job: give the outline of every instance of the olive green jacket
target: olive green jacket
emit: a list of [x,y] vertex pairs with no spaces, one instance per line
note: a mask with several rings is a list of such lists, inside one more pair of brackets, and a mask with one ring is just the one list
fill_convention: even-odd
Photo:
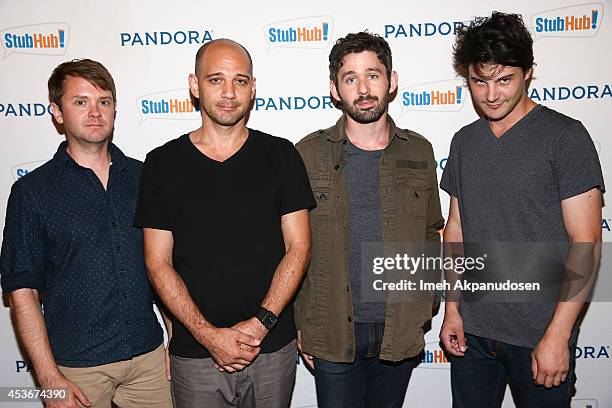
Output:
[[[309,213],[312,233],[312,250],[311,259],[304,282],[295,302],[295,317],[297,328],[301,331],[302,351],[332,362],[353,362],[355,354],[355,343],[349,270],[348,265],[348,199],[345,167],[347,158],[347,138],[345,130],[345,115],[334,126],[314,132],[301,140],[296,146],[305,164],[318,207]],[[390,140],[380,159],[381,224],[384,245],[407,242],[431,246],[440,245],[440,231],[444,225],[440,206],[435,161],[431,144],[423,137],[414,132],[397,128],[389,116]],[[406,293],[388,292],[385,327],[380,358],[389,361],[397,361],[418,355],[425,347],[423,328],[431,319],[432,311],[439,306],[438,293],[429,292],[417,299],[406,301]]]

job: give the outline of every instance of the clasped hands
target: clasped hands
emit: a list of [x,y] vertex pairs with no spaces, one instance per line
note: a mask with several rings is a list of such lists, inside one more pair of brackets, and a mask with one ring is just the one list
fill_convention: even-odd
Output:
[[229,328],[217,328],[211,329],[211,333],[200,341],[208,350],[215,363],[215,368],[231,373],[242,370],[253,362],[260,352],[260,344],[268,333],[268,329],[255,317],[242,321]]

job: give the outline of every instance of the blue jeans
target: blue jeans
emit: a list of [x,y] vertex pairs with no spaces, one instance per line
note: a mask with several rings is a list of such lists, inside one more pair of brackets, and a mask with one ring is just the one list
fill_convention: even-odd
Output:
[[466,333],[466,339],[468,343],[468,349],[463,357],[456,357],[450,356],[451,368],[451,384],[453,400],[453,408],[487,408],[500,407],[502,403],[507,384],[509,384],[516,408],[569,408],[575,380],[574,370],[575,366],[575,347],[570,347],[570,370],[566,381],[557,387],[547,388],[534,384],[531,368],[531,353],[533,349],[504,343],[471,335]]
[[354,363],[336,363],[317,358],[314,359],[314,371],[318,408],[353,408],[372,407],[381,408],[402,407],[412,371],[419,361],[419,356],[394,363],[380,360],[379,356],[384,329],[384,323],[356,323],[354,327],[356,344],[356,354]]

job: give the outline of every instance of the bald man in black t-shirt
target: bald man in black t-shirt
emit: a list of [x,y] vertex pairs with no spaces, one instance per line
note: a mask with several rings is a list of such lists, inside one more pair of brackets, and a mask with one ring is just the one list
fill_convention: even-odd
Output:
[[145,230],[145,256],[151,282],[173,316],[170,350],[174,397],[176,407],[227,406],[260,406],[285,407],[290,403],[295,376],[296,360],[295,330],[291,301],[301,282],[310,252],[308,209],[315,205],[305,169],[299,155],[291,142],[245,127],[245,118],[255,93],[255,83],[250,56],[242,46],[230,40],[216,40],[203,45],[197,54],[195,74],[189,76],[191,93],[200,100],[202,127],[171,141],[147,154],[144,168],[136,223]]

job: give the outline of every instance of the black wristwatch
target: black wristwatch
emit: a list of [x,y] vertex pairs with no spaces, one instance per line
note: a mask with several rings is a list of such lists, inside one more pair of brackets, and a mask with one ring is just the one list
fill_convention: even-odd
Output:
[[268,310],[262,307],[260,307],[257,312],[255,316],[270,332],[274,328],[277,323],[278,318],[275,314]]

